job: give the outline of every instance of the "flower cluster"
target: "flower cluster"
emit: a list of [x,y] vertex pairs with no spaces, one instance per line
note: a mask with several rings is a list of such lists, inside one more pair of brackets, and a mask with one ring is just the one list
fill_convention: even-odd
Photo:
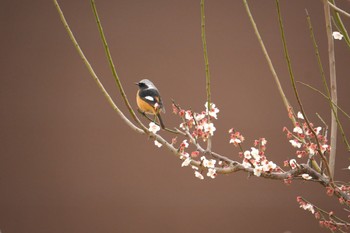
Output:
[[[185,149],[189,147],[187,140],[184,140],[180,145],[178,150],[181,154],[180,158],[182,161],[181,167],[186,167],[190,165],[192,160],[197,157],[198,157],[199,153],[198,151],[194,151],[190,154],[186,152],[185,153]],[[203,155],[200,159],[202,167],[207,169],[207,176],[213,178],[217,176],[216,170],[215,168],[216,160],[212,159],[208,159],[204,156]],[[194,171],[195,177],[199,178],[200,179],[204,179],[204,177],[197,166],[191,166]]]
[[345,232],[342,230],[349,229],[350,225],[350,224],[346,222],[335,216],[333,211],[327,212],[318,208],[299,196],[298,195],[297,200],[297,201],[301,208],[303,209],[311,212],[319,222],[320,226],[327,228],[333,232],[337,230],[341,231],[339,232]]
[[236,147],[242,143],[243,143],[244,139],[245,139],[241,134],[240,132],[236,131],[232,128],[229,130],[230,136],[230,140],[229,142],[234,144],[235,147],[236,145]]
[[180,124],[180,128],[184,130],[192,131],[191,134],[196,140],[201,138],[204,142],[210,137],[208,136],[213,136],[216,129],[214,125],[211,121],[213,119],[217,119],[217,114],[219,110],[214,103],[211,103],[211,108],[208,108],[208,103],[205,103],[206,110],[199,113],[194,112],[191,110],[186,110],[182,109],[174,104],[173,105],[173,112],[181,117],[184,121]]
[[252,166],[254,173],[254,175],[259,177],[263,173],[265,173],[275,171],[280,171],[280,169],[274,162],[270,161],[268,161],[265,155],[265,153],[267,141],[265,138],[260,138],[259,140],[255,140],[254,145],[256,147],[251,147],[251,150],[248,150],[244,151],[243,156],[243,161],[242,165],[247,168],[251,168]]
[[[297,122],[294,127],[292,131],[289,131],[285,126],[282,130],[287,133],[287,138],[290,139],[289,141],[294,148],[301,149],[296,151],[296,156],[299,158],[303,158],[305,157],[310,158],[316,155],[321,153],[323,155],[330,152],[330,147],[327,143],[327,138],[323,135],[327,133],[322,131],[322,127],[314,127],[312,123],[310,123],[311,130],[308,125],[304,120],[303,115],[299,112],[297,115],[301,122]],[[320,147],[317,146],[320,145]]]

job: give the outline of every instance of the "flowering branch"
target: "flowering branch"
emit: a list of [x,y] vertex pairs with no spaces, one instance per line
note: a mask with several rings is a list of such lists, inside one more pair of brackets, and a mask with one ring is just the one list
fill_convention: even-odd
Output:
[[310,17],[307,10],[306,11],[307,19],[312,40],[319,67],[320,72],[323,83],[324,89],[327,95],[325,95],[321,92],[317,90],[318,92],[322,94],[328,99],[329,103],[330,106],[338,126],[341,132],[342,137],[348,151],[350,151],[350,146],[348,142],[344,131],[342,125],[340,121],[337,113],[335,107],[341,111],[347,116],[350,118],[343,110],[338,107],[336,103],[333,102],[331,96],[326,79],[318,49],[317,43],[314,35]]
[[328,212],[322,209],[308,201],[304,198],[298,195],[297,200],[298,203],[302,209],[310,211],[319,221],[320,226],[325,227],[329,229],[333,232],[337,230],[341,232],[346,232],[343,230],[348,230],[350,227],[350,223],[346,221],[343,220],[335,215],[333,211]]
[[[303,118],[304,118],[308,128],[311,132],[315,138],[317,146],[317,149],[322,160],[326,168],[327,173],[330,177],[331,181],[332,179],[332,174],[326,158],[322,151],[321,146],[318,140],[317,135],[313,128],[311,126],[304,109],[300,98],[296,87],[294,75],[292,70],[291,63],[285,37],[282,19],[279,4],[279,0],[276,0],[276,4],[277,8],[278,18],[280,29],[282,42],[285,56],[290,76],[290,78],[294,93],[301,111]],[[318,169],[318,166],[314,160],[312,159],[313,166]]]

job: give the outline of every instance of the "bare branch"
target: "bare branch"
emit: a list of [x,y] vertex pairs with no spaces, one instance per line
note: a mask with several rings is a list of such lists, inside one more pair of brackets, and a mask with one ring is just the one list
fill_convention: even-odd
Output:
[[[210,83],[211,79],[209,67],[209,63],[208,56],[206,39],[205,26],[205,12],[204,1],[206,0],[201,0],[200,7],[201,5],[201,35],[203,47],[204,59],[205,64],[206,84],[207,100],[208,116],[207,114],[208,123],[210,123],[210,117],[209,113],[211,108],[211,88]],[[211,140],[211,136],[209,135],[207,142],[207,151],[211,151],[212,142]]]
[[[288,100],[284,92],[281,84],[278,77],[268,53],[266,48],[261,37],[253,17],[250,10],[247,0],[243,0],[247,13],[253,27],[255,33],[262,49],[266,60],[268,64],[273,77],[280,95],[287,111],[289,113],[290,111],[293,112],[293,109]],[[291,117],[291,119],[294,126],[296,122],[296,121],[294,113]]]
[[114,102],[100,81],[89,62],[85,56],[78,43],[74,36],[74,35],[69,26],[59,5],[57,1],[58,0],[53,0],[62,22],[65,28],[78,53],[82,59],[86,66],[90,74],[100,89],[103,93],[108,102],[111,106],[118,114],[126,124],[132,128],[135,131],[141,134],[145,132],[139,128],[132,123],[123,113]]
[[126,95],[116,71],[108,45],[103,30],[98,14],[94,0],[91,0],[91,4],[96,21],[104,47],[107,58],[108,61],[113,75],[115,79],[117,85],[127,108],[132,117],[142,129],[143,129],[146,133],[147,129],[142,123],[136,115],[129,102]]
[[[323,0],[324,8],[325,19],[326,29],[328,44],[329,70],[330,68],[330,82],[331,88],[330,88],[332,103],[337,104],[337,90],[336,75],[335,60],[334,45],[334,41],[332,37],[332,29],[330,11],[328,0]],[[336,118],[337,110],[335,107],[331,114],[331,134],[330,138],[331,143],[330,144],[332,149],[330,154],[329,161],[330,172],[332,177],[334,177],[335,167],[335,161],[337,145],[336,146],[337,138],[337,123]]]

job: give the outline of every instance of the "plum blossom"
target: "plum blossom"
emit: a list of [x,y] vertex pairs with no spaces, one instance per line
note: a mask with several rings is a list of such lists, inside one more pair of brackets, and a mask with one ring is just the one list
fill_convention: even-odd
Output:
[[333,38],[338,40],[342,40],[343,36],[340,32],[336,31],[335,30],[332,34]]
[[305,210],[309,210],[313,215],[315,212],[315,211],[313,207],[314,206],[309,203],[302,203],[300,206],[300,208],[303,208]]
[[300,112],[297,113],[297,118],[302,119],[304,119],[304,117],[302,113]]
[[248,159],[248,160],[252,158],[250,151],[249,152],[248,150],[244,152],[244,158]]
[[203,175],[199,172],[197,171],[193,172],[195,173],[195,177],[196,177],[202,180],[204,179]]
[[156,140],[154,142],[155,146],[159,147],[158,148],[162,147],[162,144]]
[[301,175],[303,179],[307,180],[311,180],[313,178],[308,174],[305,173]]
[[205,122],[203,125],[204,132],[206,132],[210,134],[212,137],[214,133],[214,132],[216,129],[213,123],[209,123],[209,124]]
[[181,165],[181,167],[188,166],[191,162],[191,158],[189,157],[187,157],[183,162]]
[[210,168],[214,168],[215,166],[216,160],[211,159],[209,160],[205,158],[207,157],[203,156],[200,158],[204,167]]
[[217,174],[216,173],[216,169],[210,168],[209,168],[207,174],[207,176],[212,178],[213,180],[215,178]]
[[301,143],[297,140],[289,140],[289,141],[292,145],[293,147],[297,148],[301,148],[302,144],[303,143]]
[[206,110],[206,114],[210,114],[208,115],[216,119],[217,119],[217,114],[219,111],[219,110],[214,103],[210,103],[211,107],[210,105],[210,109],[208,112],[208,102],[206,102],[205,105]]
[[[274,162],[270,161],[266,163],[263,165],[263,171],[266,172],[270,171],[276,168],[277,166]],[[266,159],[265,161],[267,161]]]
[[160,130],[160,127],[153,122],[150,122],[149,125],[149,131],[155,134]]
[[302,134],[303,132],[302,128],[298,126],[296,126],[293,130],[294,133]]
[[260,177],[261,174],[263,170],[263,166],[256,166],[253,171],[254,171],[254,175]]

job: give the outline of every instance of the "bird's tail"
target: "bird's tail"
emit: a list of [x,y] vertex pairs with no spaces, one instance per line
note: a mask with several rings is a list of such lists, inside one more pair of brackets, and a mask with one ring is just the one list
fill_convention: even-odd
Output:
[[160,115],[160,113],[157,113],[157,117],[159,121],[161,128],[164,129],[165,127],[165,126]]

